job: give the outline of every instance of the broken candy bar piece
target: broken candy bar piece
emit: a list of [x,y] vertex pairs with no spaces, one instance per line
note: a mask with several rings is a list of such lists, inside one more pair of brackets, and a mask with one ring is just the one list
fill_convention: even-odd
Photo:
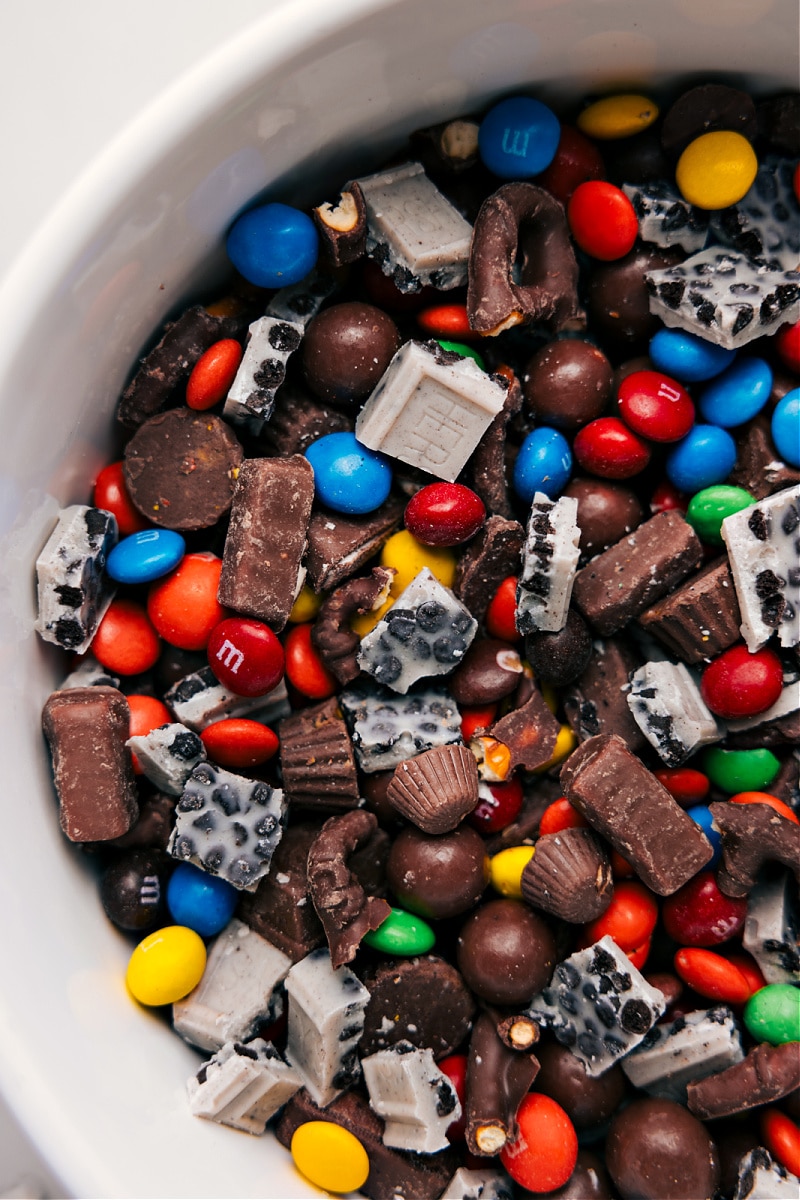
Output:
[[404,502],[391,496],[381,507],[366,515],[358,516],[319,511],[313,512],[308,530],[308,547],[306,561],[309,582],[317,593],[331,590],[355,573],[376,554],[401,523],[404,510]]
[[229,691],[220,684],[210,667],[205,667],[180,679],[164,694],[164,702],[179,722],[196,732],[200,732],[210,724],[226,717],[247,717],[269,725],[278,720],[289,711],[288,697],[285,683],[282,679],[271,692],[259,697],[243,697]]
[[383,1141],[386,1146],[427,1155],[449,1147],[446,1131],[449,1125],[461,1116],[461,1106],[453,1083],[435,1064],[431,1049],[417,1049],[406,1041],[399,1041],[389,1048],[362,1059],[362,1067],[372,1109],[384,1120]]
[[259,879],[269,871],[273,853],[282,835],[285,810],[284,793],[261,781],[254,781],[221,769],[210,763],[201,763],[193,769],[182,795],[176,806],[176,822],[167,850],[174,858],[192,863],[211,874],[220,876],[239,889],[254,889]]
[[751,260],[789,271],[796,271],[800,262],[800,208],[792,184],[794,164],[788,159],[769,156],[761,161],[753,184],[743,199],[736,204],[711,213],[711,228],[720,242],[744,254]]
[[725,1007],[715,1007],[710,1009],[693,1011],[670,1022],[654,1026],[641,1045],[623,1060],[621,1066],[631,1083],[652,1096],[686,1105],[687,1086],[741,1062],[744,1057],[740,1033],[731,1011]]
[[353,579],[341,585],[323,601],[312,629],[312,640],[325,666],[342,685],[352,682],[360,673],[357,656],[361,638],[351,629],[351,618],[376,610],[388,599],[389,589],[396,572],[393,568],[374,567],[369,576]]
[[246,459],[239,472],[225,545],[218,595],[220,603],[266,623],[277,633],[284,628],[295,599],[303,584],[306,572],[301,567],[314,493],[314,473],[310,463],[302,456],[296,455],[288,459]]
[[707,239],[709,223],[708,214],[683,200],[677,190],[664,181],[653,181],[635,186],[624,183],[622,190],[631,202],[639,224],[639,236],[642,241],[664,247],[678,246],[689,255],[704,248]]
[[38,613],[35,628],[43,639],[80,654],[87,649],[114,596],[115,586],[105,571],[106,557],[117,541],[118,531],[116,519],[109,511],[75,504],[61,511],[57,524],[37,559]]
[[[522,404],[522,387],[514,374],[511,379],[502,410],[496,415],[475,449],[467,464],[462,482],[468,484],[484,502],[488,513],[512,519],[514,515],[514,508],[509,492],[506,431],[510,419],[518,413]],[[499,373],[505,375],[509,368],[503,368]]]
[[270,873],[261,879],[255,892],[243,893],[238,909],[238,914],[244,922],[288,956],[293,963],[300,961],[311,951],[324,943],[325,935],[308,893],[307,859],[309,850],[318,832],[318,827],[306,824],[292,824],[286,830],[273,856]]
[[430,1047],[437,1060],[455,1052],[468,1035],[475,1010],[475,1000],[457,969],[437,956],[429,955],[424,957],[384,963],[364,975],[370,996],[365,1015],[364,1030],[359,1049],[363,1057],[405,1040],[421,1048]]
[[443,291],[463,285],[467,279],[467,266],[472,228],[429,179],[420,163],[410,162],[357,180],[363,194],[367,216],[367,255],[379,264],[384,274],[391,277],[400,292],[418,292],[426,283]]
[[595,920],[608,908],[613,896],[613,878],[609,860],[591,831],[584,828],[567,828],[558,833],[543,835],[537,839],[533,856],[524,868],[521,879],[522,898],[535,908],[571,922],[580,924]]
[[364,846],[374,834],[378,826],[377,817],[364,810],[355,810],[328,820],[310,847],[307,862],[309,893],[326,934],[333,968],[337,968],[354,959],[362,939],[367,932],[378,929],[392,912],[386,900],[367,895],[360,882],[348,867],[348,857],[359,848]]
[[794,893],[789,872],[784,872],[777,878],[757,884],[749,894],[743,937],[743,946],[756,961],[767,983],[800,983],[800,927]]
[[282,1013],[282,1000],[277,990],[292,965],[288,957],[247,925],[234,917],[210,945],[205,971],[198,986],[184,998],[174,1003],[172,1011],[173,1027],[184,1039],[204,1050],[216,1051],[229,1041],[244,1041],[255,1033],[260,1023],[274,1021]]
[[207,758],[204,746],[199,736],[180,723],[175,723],[159,727],[146,734],[130,738],[126,743],[133,752],[142,771],[159,790],[173,796],[180,796],[192,771],[197,764]]
[[526,182],[514,182],[502,186],[483,203],[476,219],[470,252],[467,306],[470,328],[491,337],[521,322],[544,323],[556,333],[580,314],[577,290],[578,267],[571,241],[563,205],[544,189]]
[[677,767],[702,747],[720,741],[725,734],[703,701],[698,684],[684,663],[674,663],[667,660],[647,662],[631,675],[627,702],[634,718],[645,736],[668,767]]
[[42,724],[51,751],[55,788],[59,799],[61,828],[69,839],[76,842],[108,841],[124,834],[133,826],[139,811],[135,778],[126,742],[129,735],[130,712],[127,700],[117,689],[101,686],[69,689],[52,693],[44,706]]
[[616,734],[624,740],[630,750],[637,753],[646,746],[646,740],[634,720],[627,703],[628,676],[641,664],[629,644],[611,638],[595,641],[593,656],[588,666],[564,695],[564,708],[568,722],[582,742],[599,734]]
[[516,627],[523,634],[560,631],[566,622],[579,555],[580,530],[577,524],[578,500],[563,496],[553,504],[543,492],[535,492],[528,521],[526,541],[522,553],[522,569],[517,588]]
[[780,1100],[800,1086],[800,1046],[797,1041],[774,1045],[763,1042],[750,1049],[745,1058],[699,1081],[691,1083],[687,1090],[687,1104],[690,1111],[703,1120],[732,1115]]
[[702,546],[695,532],[679,512],[673,511],[659,513],[590,561],[576,576],[573,591],[576,606],[601,635],[613,634],[675,588],[702,560]]
[[282,1058],[271,1042],[256,1038],[246,1043],[228,1042],[189,1079],[187,1085],[190,1111],[196,1116],[211,1120],[254,1135],[263,1135],[268,1121],[291,1098],[301,1085],[300,1077]]
[[800,640],[800,567],[797,562],[800,549],[800,485],[774,494],[754,505],[725,518],[720,530],[727,547],[741,615],[741,633],[751,653],[755,653],[777,631],[781,646],[795,646]]
[[800,1179],[788,1171],[770,1155],[765,1148],[758,1146],[743,1156],[739,1166],[738,1184],[732,1200],[796,1200],[800,1186]]
[[367,235],[367,212],[362,190],[358,182],[353,181],[340,194],[335,204],[326,202],[313,209],[311,214],[320,236],[320,258],[334,268],[354,262],[366,253]]
[[362,1074],[356,1048],[364,1026],[364,1012],[370,993],[345,965],[334,971],[327,948],[319,948],[293,966],[286,977],[285,986],[289,998],[287,1059],[295,1067],[315,1101],[324,1108]]
[[716,802],[709,806],[714,823],[722,836],[722,860],[717,871],[717,883],[724,894],[734,898],[746,896],[756,883],[761,867],[768,861],[778,862],[793,870],[800,884],[800,825],[782,816],[765,803],[743,804],[725,802]]
[[456,595],[477,619],[482,620],[488,606],[498,587],[508,575],[517,575],[520,569],[520,556],[525,537],[524,531],[519,522],[497,515],[491,515],[473,540],[462,553],[458,561],[453,589]]
[[439,1200],[513,1200],[512,1185],[508,1176],[503,1172],[491,1169],[469,1169],[461,1166],[456,1172]]
[[449,832],[457,827],[465,816],[472,812],[478,802],[478,769],[472,753],[463,745],[437,747],[422,753],[398,765],[387,790],[387,799],[392,806],[424,832],[433,835]]
[[582,1063],[590,1076],[598,1076],[641,1043],[665,1008],[665,998],[658,989],[651,987],[609,935],[593,945],[575,953],[556,966],[551,985],[533,999],[529,1011],[531,1016],[545,1027],[552,1029],[556,1040],[570,1049]]
[[712,846],[700,829],[656,778],[616,735],[600,735],[585,742],[572,753],[562,769],[560,779],[564,793],[585,819],[621,854],[630,861],[642,882],[660,896],[670,895],[696,874],[713,856]]
[[533,771],[547,763],[553,755],[560,728],[559,723],[536,686],[532,684],[529,698],[524,704],[508,713],[492,725],[490,731],[491,736],[509,749],[508,774],[520,765],[527,771]]
[[402,694],[421,678],[450,673],[463,658],[477,631],[478,623],[451,591],[440,583],[428,568],[424,567],[399,596],[383,618],[362,640],[357,663],[379,682]]
[[648,290],[650,311],[669,328],[681,328],[728,349],[738,348],[756,338],[773,333],[783,324],[795,322],[800,315],[800,271],[766,264],[758,265],[739,252],[713,248],[701,251],[677,265],[647,271],[645,278]]
[[510,1050],[498,1036],[495,1022],[489,1014],[482,1012],[474,1025],[470,1040],[466,1082],[466,1139],[470,1152],[482,1156],[496,1155],[507,1142],[515,1140],[518,1134],[516,1114],[522,1100],[534,1081],[539,1069],[535,1056]]
[[276,397],[275,406],[270,421],[262,428],[263,443],[268,443],[278,457],[289,457],[296,454],[304,454],[310,445],[321,437],[334,432],[352,432],[354,425],[352,418],[325,405],[293,380],[282,385]]
[[229,390],[223,411],[224,418],[233,424],[246,426],[251,433],[258,434],[272,414],[276,393],[285,378],[288,359],[301,343],[304,330],[303,324],[295,320],[280,319],[273,316],[263,316],[250,325],[247,344],[235,378]]
[[726,482],[731,485],[741,487],[758,500],[763,499],[774,492],[781,491],[800,482],[800,472],[781,459],[772,440],[769,417],[762,413],[737,430],[737,451],[736,462]]
[[281,748],[281,763],[285,790],[292,803],[323,810],[355,808],[359,802],[359,791],[354,750],[346,725],[339,712],[336,697],[298,711],[281,722],[278,731]]
[[726,558],[707,567],[641,614],[638,622],[646,632],[653,635],[674,655],[689,665],[697,665],[716,657],[739,640],[740,614],[732,575]]

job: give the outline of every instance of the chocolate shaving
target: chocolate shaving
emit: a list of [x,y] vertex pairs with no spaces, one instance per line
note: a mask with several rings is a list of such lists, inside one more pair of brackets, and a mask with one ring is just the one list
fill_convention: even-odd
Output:
[[567,828],[557,833],[541,836],[536,843],[534,854],[523,870],[521,881],[523,899],[534,907],[570,922],[580,924],[594,920],[607,910],[613,896],[613,879],[609,860],[592,832],[584,828]]
[[356,659],[361,639],[350,627],[352,617],[376,610],[383,602],[396,572],[391,568],[376,567],[372,569],[371,575],[351,580],[339,587],[327,597],[321,606],[312,633],[312,640],[325,666],[342,685],[351,682],[361,673]]
[[387,791],[387,799],[404,816],[428,834],[441,834],[455,829],[462,819],[476,807],[479,798],[478,785],[479,781],[477,765],[471,752],[461,744],[436,747],[398,765]]
[[497,1154],[507,1142],[515,1139],[518,1133],[516,1115],[521,1102],[529,1090],[539,1070],[539,1064],[534,1056],[510,1050],[499,1037],[495,1022],[490,1014],[482,1013],[475,1023],[470,1041],[466,1083],[466,1137],[469,1150],[474,1154],[484,1157]]
[[800,1044],[794,1042],[772,1045],[765,1042],[751,1048],[744,1060],[699,1081],[690,1082],[687,1087],[687,1105],[690,1111],[703,1120],[733,1115],[782,1099],[800,1086]]
[[510,751],[509,772],[520,766],[529,772],[542,766],[552,758],[560,728],[559,723],[547,705],[538,689],[532,686],[530,696],[524,704],[495,722],[490,731],[492,737],[506,745]]
[[717,871],[717,883],[724,894],[734,898],[746,896],[754,886],[762,866],[769,861],[776,861],[793,871],[800,884],[800,826],[782,816],[766,804],[742,804],[726,802],[715,802],[709,806],[714,823],[722,835],[722,860]]

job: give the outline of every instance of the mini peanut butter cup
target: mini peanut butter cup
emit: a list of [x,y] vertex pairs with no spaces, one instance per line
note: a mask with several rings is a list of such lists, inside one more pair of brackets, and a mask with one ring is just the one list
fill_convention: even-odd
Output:
[[478,803],[478,772],[475,760],[470,751],[462,745],[447,745],[432,749],[399,764],[387,791],[387,799],[407,819],[429,834],[441,834],[453,830]]

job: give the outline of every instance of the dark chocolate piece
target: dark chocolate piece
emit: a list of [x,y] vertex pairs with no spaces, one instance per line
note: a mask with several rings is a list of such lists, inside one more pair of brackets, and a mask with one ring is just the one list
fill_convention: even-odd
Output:
[[449,691],[458,704],[467,706],[488,705],[509,695],[518,687],[523,668],[518,651],[510,644],[495,638],[477,637],[469,648],[458,666],[452,673],[449,680]]
[[510,753],[509,772],[520,766],[527,771],[532,771],[548,762],[553,754],[560,727],[559,723],[537,688],[533,686],[526,702],[495,722],[490,731],[490,735],[507,746]]
[[698,137],[710,132],[727,131],[739,133],[749,141],[753,142],[758,132],[755,105],[751,97],[745,92],[727,85],[712,83],[695,87],[683,93],[665,113],[661,129],[661,141],[664,149],[673,159],[677,159],[688,145]]
[[290,802],[324,810],[355,808],[358,804],[359,792],[354,751],[346,725],[338,710],[337,701],[334,697],[317,705],[300,710],[281,722],[278,730],[281,746],[281,761],[284,787]]
[[653,606],[640,614],[639,623],[647,632],[652,634],[676,657],[689,665],[697,665],[716,657],[740,639],[740,612],[729,564],[726,557],[709,565]]
[[240,468],[225,546],[218,595],[221,603],[266,623],[277,632],[284,628],[299,588],[301,559],[304,551],[314,492],[314,474],[311,465],[304,457],[296,455],[289,459],[247,459]]
[[574,731],[582,741],[599,734],[615,734],[621,737],[633,752],[640,752],[647,744],[643,734],[634,720],[627,703],[628,680],[630,675],[640,664],[631,647],[617,639],[612,638],[594,642],[594,655],[586,669],[565,695],[563,702],[567,720]]
[[578,268],[563,207],[550,193],[530,183],[514,182],[504,185],[484,202],[475,221],[469,259],[467,305],[470,327],[480,333],[492,336],[523,322],[545,323],[557,332],[580,314],[577,292]]
[[586,624],[577,611],[570,607],[564,627],[556,632],[534,632],[525,636],[526,657],[532,668],[537,679],[558,688],[565,687],[579,678],[591,662],[593,651],[592,637]]
[[152,417],[140,426],[124,450],[124,477],[131,499],[138,510],[152,523],[163,528],[186,531],[210,528],[230,509],[236,476],[243,458],[242,448],[230,427],[217,416],[181,407]]
[[599,348],[583,340],[567,338],[550,342],[533,356],[527,364],[522,381],[526,407],[539,424],[574,431],[601,415],[611,394],[613,374],[610,362]]
[[300,387],[291,379],[280,386],[275,399],[275,406],[269,421],[265,424],[261,435],[279,457],[288,457],[295,454],[304,454],[310,445],[321,437],[332,433],[353,431],[354,423],[353,418],[327,406],[313,396],[310,391]]
[[521,1101],[530,1089],[539,1069],[535,1056],[509,1050],[497,1034],[496,1024],[488,1014],[482,1013],[475,1023],[470,1040],[466,1082],[466,1141],[471,1153],[481,1156],[496,1155],[507,1142],[515,1140],[519,1133],[516,1116]]
[[340,194],[335,203],[326,202],[312,210],[311,214],[320,236],[320,258],[330,267],[340,267],[356,261],[366,253],[367,223],[366,207],[360,185],[353,180]]
[[306,381],[316,396],[329,403],[339,404],[365,400],[377,386],[401,342],[399,331],[392,318],[375,306],[357,301],[347,301],[325,308],[309,322],[302,344],[302,363]]
[[623,1196],[646,1200],[713,1200],[719,1180],[719,1162],[715,1145],[703,1125],[682,1106],[674,1101],[648,1098],[637,1099],[615,1116],[606,1141],[606,1165],[614,1183]]
[[580,529],[579,547],[584,557],[590,557],[608,548],[640,525],[644,515],[642,506],[637,496],[628,488],[621,484],[606,480],[574,476],[561,494],[578,500],[577,522]]
[[557,959],[555,938],[543,918],[518,900],[503,898],[486,902],[467,918],[458,937],[457,961],[462,974],[475,994],[490,1004],[505,1006],[528,1005],[535,994],[548,984]]
[[537,1045],[536,1052],[540,1067],[536,1090],[549,1096],[562,1106],[577,1130],[592,1129],[609,1120],[619,1108],[627,1092],[626,1080],[620,1065],[613,1064],[599,1076],[589,1075],[580,1059],[567,1046],[548,1040]]
[[613,880],[610,862],[591,831],[584,828],[567,828],[558,833],[545,835],[537,839],[534,855],[522,871],[521,886],[523,899],[534,907],[570,922],[580,924],[595,920],[608,908],[613,896]]
[[632,864],[642,882],[659,895],[670,895],[696,874],[713,856],[712,846],[696,824],[679,806],[658,780],[615,734],[588,739],[570,755],[561,771],[560,779],[564,793],[585,819],[599,832]]
[[702,546],[694,530],[678,511],[660,512],[595,558],[576,575],[573,591],[574,602],[593,627],[603,636],[613,634],[675,588],[702,560]]
[[379,607],[387,597],[395,570],[375,567],[369,576],[349,580],[331,593],[323,602],[312,630],[312,640],[325,666],[342,685],[352,682],[361,673],[357,661],[360,639],[350,626],[351,618],[369,612]]
[[450,832],[435,837],[412,827],[403,828],[394,839],[387,863],[388,884],[401,906],[428,919],[442,919],[459,915],[469,910],[479,901],[488,881],[488,861],[483,840],[478,832],[465,824]]
[[310,585],[318,592],[330,590],[354,574],[381,549],[383,545],[401,524],[405,505],[403,500],[391,497],[380,508],[361,517],[324,511],[314,511],[309,524],[306,563]]
[[130,713],[127,701],[119,690],[103,686],[84,687],[53,692],[44,706],[42,724],[51,752],[55,787],[60,805],[59,817],[62,831],[73,842],[101,842],[120,837],[130,829],[138,815],[138,798],[130,751],[125,744],[129,735]]
[[165,850],[169,840],[174,822],[175,797],[156,792],[140,799],[139,814],[134,823],[126,833],[117,838],[112,839],[108,844],[116,849],[155,848]]
[[[489,514],[495,514],[508,519],[513,519],[514,511],[508,482],[506,433],[509,422],[520,410],[522,402],[522,390],[517,376],[512,375],[502,410],[494,418],[477,445],[464,470],[464,480],[483,501]],[[505,377],[507,368],[501,372]]]
[[481,621],[498,586],[507,576],[519,574],[520,568],[520,557],[526,534],[521,524],[498,515],[489,516],[484,526],[462,554],[458,561],[453,589],[457,596],[477,619]]
[[800,826],[784,817],[766,804],[736,804],[728,802],[716,802],[709,806],[714,822],[722,836],[722,860],[717,871],[717,881],[721,892],[735,898],[746,896],[755,884],[762,866],[769,861],[779,862],[794,872],[800,884]]
[[387,963],[363,974],[363,980],[371,994],[366,1008],[364,1029],[358,1051],[362,1058],[406,1039],[419,1048],[430,1047],[437,1060],[455,1051],[467,1036],[475,1009],[475,1001],[461,975],[455,968],[437,956],[431,956]]
[[701,1080],[689,1083],[687,1089],[687,1104],[690,1111],[703,1120],[733,1115],[782,1099],[800,1086],[800,1044],[794,1041],[772,1046],[764,1041],[750,1050],[744,1060]]
[[780,457],[772,440],[769,419],[761,413],[742,428],[737,439],[737,453],[736,462],[726,482],[745,489],[758,500],[765,499],[769,495],[800,483],[800,471],[784,462]]
[[477,806],[479,777],[475,758],[464,745],[444,745],[421,753],[398,764],[392,781],[387,790],[387,799],[404,817],[428,834],[443,834],[455,829],[462,819]]
[[760,101],[757,106],[757,113],[759,133],[766,141],[770,149],[792,157],[800,156],[800,96],[794,92]]
[[378,928],[392,912],[385,900],[366,894],[361,884],[348,866],[348,856],[366,844],[377,829],[377,820],[374,815],[363,810],[354,810],[339,816],[334,816],[327,821],[311,846],[308,855],[308,880],[310,896],[325,931],[334,969],[352,961],[365,934]]

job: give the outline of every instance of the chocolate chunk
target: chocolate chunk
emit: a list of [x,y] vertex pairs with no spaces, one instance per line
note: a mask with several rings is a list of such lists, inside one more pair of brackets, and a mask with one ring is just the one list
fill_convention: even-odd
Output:
[[610,263],[595,262],[586,286],[586,304],[591,328],[598,336],[607,338],[613,348],[625,353],[635,353],[638,347],[645,349],[648,341],[660,326],[658,319],[651,314],[648,289],[645,280],[645,272],[679,263],[683,258],[682,252],[675,249],[663,249],[638,243],[627,256]]
[[491,736],[507,747],[510,754],[508,769],[509,773],[521,765],[526,771],[533,771],[547,763],[553,755],[560,726],[538,689],[532,685],[529,697],[524,704],[508,713],[493,724],[490,731]]
[[688,1085],[688,1108],[696,1116],[705,1120],[740,1113],[781,1099],[800,1086],[800,1047],[796,1041],[773,1045],[764,1042],[752,1048],[744,1060],[706,1078]]
[[400,334],[393,320],[379,308],[357,301],[349,301],[325,308],[309,324],[302,344],[302,360],[305,379],[314,394],[324,401],[341,404],[366,399],[376,387],[400,345]]
[[458,965],[473,992],[488,1003],[505,1006],[526,1005],[534,994],[548,984],[556,959],[556,945],[554,936],[542,917],[517,900],[504,898],[488,901],[467,918],[459,934],[457,950]]
[[588,342],[576,339],[563,339],[551,342],[536,353],[528,362],[522,380],[526,409],[539,423],[565,430],[576,430],[601,415],[611,395],[613,372],[610,362],[600,349]]
[[117,689],[101,686],[52,692],[44,707],[41,723],[51,751],[55,786],[60,806],[59,817],[62,830],[72,842],[98,842],[120,837],[130,829],[138,815],[138,800],[130,753],[125,744],[129,735],[130,713],[127,700]]
[[[509,490],[507,464],[507,428],[511,419],[519,412],[522,402],[522,391],[517,377],[512,375],[502,410],[496,415],[478,443],[465,468],[463,481],[472,488],[484,503],[488,512],[509,519],[514,518],[513,505]],[[509,368],[502,371],[503,377],[511,372]]]
[[109,841],[109,846],[121,850],[144,848],[154,848],[166,850],[174,821],[174,813],[176,798],[159,793],[140,798],[139,815],[126,833]]
[[759,134],[765,139],[770,149],[794,157],[800,155],[800,97],[794,92],[760,101],[757,106],[757,114]]
[[716,1147],[702,1124],[682,1106],[672,1101],[648,1098],[635,1100],[614,1117],[606,1142],[606,1164],[613,1181],[623,1196],[646,1200],[710,1200],[715,1195],[719,1177],[719,1165]]
[[581,924],[595,920],[608,908],[613,896],[613,879],[609,860],[591,831],[584,828],[567,828],[558,833],[545,835],[537,840],[534,854],[523,870],[521,884],[523,899],[534,907],[570,922]]
[[676,587],[702,560],[702,546],[695,532],[681,514],[673,510],[659,513],[595,558],[576,575],[573,591],[574,603],[600,634],[606,636],[614,633]]
[[713,83],[697,86],[683,93],[665,113],[661,129],[661,140],[665,151],[674,159],[678,158],[685,148],[696,138],[709,132],[724,131],[736,132],[752,142],[758,133],[755,104],[750,96],[743,91],[726,85]]
[[195,412],[186,407],[157,415],[145,421],[124,450],[124,477],[131,499],[138,510],[155,525],[172,530],[196,530],[210,528],[229,510],[233,496],[235,478],[243,457],[242,448],[229,426],[213,414]]
[[713,849],[705,836],[656,778],[615,734],[588,739],[570,756],[561,772],[560,778],[564,793],[585,819],[599,832],[632,864],[642,882],[659,895],[670,895],[696,874],[712,857]]
[[709,565],[684,583],[658,603],[642,613],[638,621],[646,631],[653,634],[674,656],[691,665],[697,665],[716,657],[739,640],[740,613],[732,576],[727,558],[723,558]]
[[475,222],[469,260],[467,303],[470,328],[485,335],[494,335],[521,322],[544,322],[557,332],[580,314],[577,292],[578,269],[563,207],[550,193],[530,183],[516,182],[504,185],[482,205]]
[[281,746],[281,761],[284,785],[289,798],[293,803],[324,810],[356,808],[359,798],[354,749],[335,697],[304,709],[283,720],[278,729]]
[[459,705],[487,705],[510,695],[518,685],[523,668],[518,652],[509,644],[498,639],[484,637],[475,640],[450,678],[449,691]]
[[437,1060],[455,1051],[467,1036],[475,1009],[475,1002],[460,973],[440,957],[430,956],[381,965],[363,976],[370,993],[359,1051],[363,1057],[407,1039],[418,1048],[430,1047]]
[[643,517],[643,508],[637,496],[627,487],[610,481],[577,476],[572,478],[561,495],[578,500],[577,522],[580,530],[579,547],[583,555],[589,557],[608,548],[640,525]]
[[271,416],[262,431],[263,440],[271,446],[278,457],[289,457],[295,454],[304,454],[310,445],[321,437],[332,433],[352,431],[355,422],[352,418],[325,405],[291,379],[280,387],[275,399],[275,406]]
[[391,913],[390,905],[380,898],[367,896],[361,884],[348,866],[348,857],[356,850],[364,846],[377,829],[377,820],[374,815],[362,810],[354,810],[329,819],[310,847],[308,857],[308,878],[310,895],[327,937],[333,967],[337,968],[353,960],[363,937],[368,931],[377,929]]
[[800,883],[800,826],[784,817],[765,804],[736,804],[728,802],[716,802],[709,806],[714,822],[722,836],[722,860],[717,872],[717,881],[721,891],[734,898],[746,896],[754,886],[762,866],[769,861],[779,862],[792,870]]
[[580,677],[591,662],[593,651],[592,637],[586,624],[575,609],[570,607],[564,627],[556,632],[540,632],[528,634],[525,639],[525,653],[537,679],[558,688],[566,687]]
[[550,1096],[564,1109],[577,1130],[591,1129],[609,1120],[621,1105],[627,1090],[625,1077],[619,1064],[612,1065],[600,1076],[589,1075],[580,1059],[567,1047],[550,1040],[538,1044],[536,1054],[540,1064],[540,1071],[537,1077],[536,1090]]
[[255,892],[242,894],[238,914],[244,922],[297,963],[325,940],[324,931],[308,895],[307,863],[308,853],[319,831],[317,826],[302,824],[287,828],[274,854],[270,873],[260,880]]
[[482,619],[497,588],[507,576],[518,574],[520,567],[520,555],[525,538],[524,530],[519,523],[494,514],[489,517],[482,529],[461,555],[457,565],[454,586],[455,593],[469,609],[475,618]]
[[622,738],[633,752],[638,752],[646,746],[646,739],[633,719],[626,700],[629,676],[640,664],[631,647],[616,638],[594,642],[594,656],[586,669],[564,697],[564,709],[569,724],[582,741],[599,734],[615,734]]
[[762,413],[738,430],[736,463],[726,482],[745,489],[758,500],[800,482],[800,471],[788,465],[780,458],[772,440],[769,420]]
[[479,832],[463,824],[451,832],[434,836],[412,827],[402,829],[394,839],[387,863],[387,882],[402,907],[430,919],[441,919],[460,915],[476,905],[488,883],[488,861],[484,842]]
[[429,834],[441,834],[453,830],[478,804],[478,771],[474,757],[464,745],[445,745],[429,750],[398,764],[387,792],[387,799],[407,819]]
[[320,236],[320,256],[327,265],[335,268],[354,262],[366,253],[367,226],[366,209],[360,185],[353,181],[340,194],[335,203],[326,202],[312,210],[311,214]]
[[466,1082],[466,1140],[470,1152],[480,1156],[496,1155],[507,1142],[515,1140],[518,1134],[516,1116],[520,1103],[530,1089],[538,1071],[538,1063],[534,1056],[509,1050],[498,1036],[495,1022],[484,1012],[475,1023],[470,1040]]
[[378,552],[400,525],[404,510],[404,502],[391,496],[380,508],[363,516],[352,516],[324,511],[314,511],[308,529],[308,548],[306,560],[309,582],[317,592],[327,591],[335,587],[353,574]]
[[351,618],[378,609],[388,597],[389,588],[396,572],[392,569],[376,567],[369,576],[350,580],[339,587],[323,601],[312,631],[312,640],[325,666],[342,685],[351,682],[361,673],[357,658],[361,638],[350,627]]

